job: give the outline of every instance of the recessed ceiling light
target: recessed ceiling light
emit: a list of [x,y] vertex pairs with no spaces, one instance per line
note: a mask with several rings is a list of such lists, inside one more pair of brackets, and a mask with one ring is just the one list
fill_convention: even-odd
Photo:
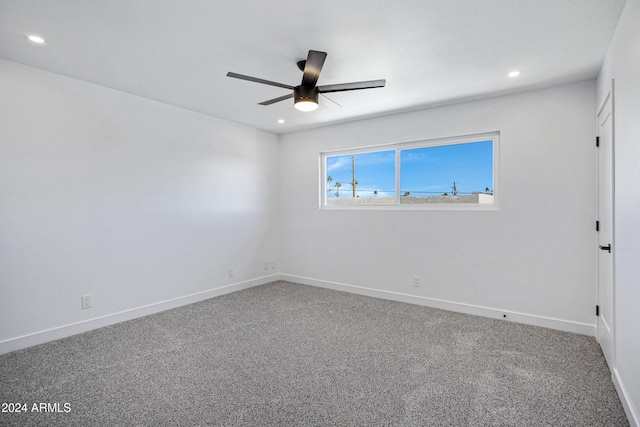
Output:
[[41,44],[45,43],[45,40],[42,38],[38,36],[34,35],[27,35],[28,39],[35,43]]
[[278,123],[282,124],[285,123],[285,120],[283,119],[280,119],[279,118]]
[[518,70],[514,71],[513,71],[508,74],[509,77],[516,77],[520,75],[520,71],[516,71]]

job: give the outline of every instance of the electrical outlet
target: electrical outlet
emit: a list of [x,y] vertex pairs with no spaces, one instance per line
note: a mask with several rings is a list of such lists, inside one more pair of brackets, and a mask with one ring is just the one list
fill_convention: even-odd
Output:
[[92,295],[90,294],[86,295],[83,295],[81,298],[81,305],[82,309],[87,309],[92,307]]
[[276,267],[276,262],[275,260],[271,260],[270,264],[270,268],[273,269],[277,268]]
[[234,277],[234,267],[229,267],[228,270],[228,277],[230,278]]
[[421,281],[420,276],[413,276],[412,283],[413,287],[420,287],[421,285]]
[[264,263],[264,270],[267,270],[269,267],[269,261],[265,260]]

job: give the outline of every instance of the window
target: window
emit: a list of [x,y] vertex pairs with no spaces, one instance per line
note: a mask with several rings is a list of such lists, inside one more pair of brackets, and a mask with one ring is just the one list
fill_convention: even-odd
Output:
[[349,208],[361,206],[435,209],[493,209],[497,208],[498,154],[499,134],[487,134],[389,145],[375,149],[321,153],[322,167],[322,208]]
[[385,151],[358,153],[326,157],[325,192],[326,205],[335,206],[354,206],[358,205],[375,206],[392,206],[396,204],[396,153],[394,149]]

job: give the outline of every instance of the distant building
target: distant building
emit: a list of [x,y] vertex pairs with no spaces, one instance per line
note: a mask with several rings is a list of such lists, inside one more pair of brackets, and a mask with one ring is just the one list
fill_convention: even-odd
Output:
[[[494,198],[493,194],[475,192],[470,195],[452,195],[430,196],[400,196],[400,204],[490,204],[494,202]],[[391,206],[395,205],[396,197],[341,197],[339,198],[330,198],[326,199],[326,206]]]

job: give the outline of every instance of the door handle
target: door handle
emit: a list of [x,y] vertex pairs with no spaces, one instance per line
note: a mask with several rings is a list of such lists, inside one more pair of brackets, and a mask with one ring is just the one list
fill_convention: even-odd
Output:
[[605,246],[599,245],[600,249],[604,251],[605,250],[609,252],[610,254],[611,252],[611,244],[609,244]]

